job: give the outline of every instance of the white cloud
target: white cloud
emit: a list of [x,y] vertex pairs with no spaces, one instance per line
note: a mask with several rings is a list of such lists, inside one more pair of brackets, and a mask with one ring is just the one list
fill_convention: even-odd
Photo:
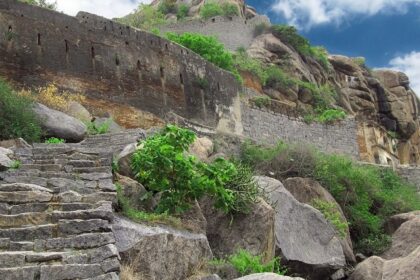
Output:
[[289,24],[295,25],[299,28],[308,29],[315,25],[330,23],[340,24],[343,21],[350,18],[355,15],[361,15],[370,16],[381,12],[398,13],[406,13],[409,4],[420,4],[420,0],[275,0],[272,6],[273,11],[282,15],[285,17]]
[[150,3],[152,0],[57,0],[57,10],[65,13],[69,15],[75,16],[79,11],[84,11],[103,16],[107,18],[121,17],[130,13],[137,8],[140,3]]
[[389,63],[392,69],[404,72],[409,76],[410,80],[410,85],[417,95],[420,96],[420,52],[412,51],[412,52],[404,55],[393,58]]

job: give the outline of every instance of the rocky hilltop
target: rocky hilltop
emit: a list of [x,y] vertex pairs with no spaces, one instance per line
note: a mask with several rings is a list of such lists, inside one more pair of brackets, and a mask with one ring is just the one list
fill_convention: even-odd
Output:
[[156,0],[121,19],[112,20],[84,12],[72,17],[47,9],[13,0],[1,0],[0,5],[0,191],[0,275],[3,280],[55,280],[290,280],[402,280],[415,279],[420,273],[420,167],[420,142],[419,101],[405,73],[370,69],[363,58],[329,54],[324,48],[313,46],[292,27],[272,24],[242,0],[216,1],[192,0]]

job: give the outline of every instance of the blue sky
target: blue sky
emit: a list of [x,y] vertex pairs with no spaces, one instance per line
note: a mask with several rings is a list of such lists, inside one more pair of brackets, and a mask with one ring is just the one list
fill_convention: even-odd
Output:
[[[296,26],[304,36],[308,38],[312,44],[325,46],[332,54],[343,54],[349,56],[362,56],[366,57],[368,65],[373,68],[392,68],[406,72],[410,76],[412,86],[420,96],[420,0],[245,0],[248,4],[253,6],[262,14],[267,14],[273,23],[286,23]],[[110,18],[126,15],[135,9],[139,3],[150,3],[152,0],[57,0],[58,10],[74,16],[80,10],[91,12]]]

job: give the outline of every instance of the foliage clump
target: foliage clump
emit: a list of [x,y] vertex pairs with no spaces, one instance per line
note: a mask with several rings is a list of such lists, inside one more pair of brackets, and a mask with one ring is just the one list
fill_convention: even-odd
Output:
[[121,24],[128,25],[145,30],[149,31],[156,30],[160,26],[166,24],[165,14],[158,8],[148,5],[144,4],[140,4],[136,11],[124,17],[115,19]]
[[337,208],[336,204],[326,201],[319,199],[314,199],[311,203],[312,206],[317,209],[323,214],[327,221],[329,221],[334,227],[336,231],[339,235],[341,238],[345,238],[347,234],[348,226],[348,225],[347,221],[342,218],[338,209]]
[[219,40],[212,36],[207,36],[199,34],[186,32],[182,34],[171,33],[167,33],[166,35],[168,39],[190,49],[215,65],[232,73],[236,76],[238,80],[241,80],[240,76],[237,70],[234,66],[234,62],[232,54],[227,50],[225,48],[223,44],[219,42]]
[[20,1],[28,4],[35,5],[40,7],[49,9],[53,10],[57,10],[57,2],[55,1],[50,3],[49,1],[45,0],[18,0]]
[[0,140],[4,140],[16,138],[22,138],[31,142],[35,142],[40,140],[42,132],[40,124],[40,121],[32,109],[33,100],[25,96],[22,96],[13,91],[9,85],[5,81],[0,79]]
[[192,131],[169,125],[160,133],[150,137],[141,143],[139,148],[132,157],[132,168],[137,180],[145,186],[149,192],[160,193],[160,201],[156,209],[157,213],[180,213],[190,208],[194,201],[206,195],[212,197],[215,202],[215,207],[222,210],[226,213],[233,212],[248,212],[251,203],[256,201],[258,197],[258,188],[252,177],[252,173],[250,169],[240,164],[219,158],[212,163],[206,163],[199,161],[193,156],[186,154],[190,146],[194,141],[196,137]]
[[312,46],[307,39],[300,35],[298,33],[296,28],[292,26],[284,25],[273,25],[271,28],[273,35],[279,38],[283,42],[294,48],[300,55],[312,57],[316,60],[327,70],[330,68],[330,64],[328,60],[328,54],[325,48],[317,46]]
[[112,120],[113,119],[110,119],[98,124],[94,122],[86,122],[87,131],[89,135],[96,135],[105,134],[109,131]]
[[420,199],[415,187],[410,185],[390,169],[382,169],[372,166],[361,165],[344,156],[338,155],[327,155],[310,148],[299,145],[288,145],[280,143],[274,147],[263,147],[247,142],[242,146],[242,160],[254,166],[260,173],[270,175],[282,180],[289,177],[310,177],[320,182],[333,196],[341,207],[349,223],[350,232],[357,249],[366,254],[379,254],[386,249],[389,239],[382,226],[389,217],[395,214],[416,210],[420,210]]
[[278,257],[276,257],[269,261],[264,263],[262,260],[262,256],[256,256],[252,255],[249,251],[241,249],[236,253],[230,256],[225,259],[216,259],[211,261],[211,264],[216,265],[222,265],[227,263],[231,264],[240,275],[240,276],[244,276],[257,273],[262,273],[269,272],[274,273],[280,275],[285,275],[287,269],[283,268]]
[[52,137],[45,140],[46,145],[47,144],[60,144],[65,143],[65,140],[60,138]]
[[212,2],[206,2],[202,7],[200,10],[200,17],[204,19],[208,19],[217,16],[235,16],[239,15],[239,13],[238,6],[234,4],[225,2],[221,4],[220,3]]

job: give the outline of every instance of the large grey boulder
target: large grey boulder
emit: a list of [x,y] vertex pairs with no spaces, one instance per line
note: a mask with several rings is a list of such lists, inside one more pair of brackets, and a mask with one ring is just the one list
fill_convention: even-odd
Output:
[[92,116],[89,112],[84,106],[77,102],[73,101],[70,101],[67,107],[66,113],[71,116],[83,122],[89,122],[92,120]]
[[[305,178],[296,177],[292,178],[289,178],[284,181],[284,186],[299,202],[307,204],[311,204],[316,199],[324,201],[333,204],[341,217],[342,221],[347,221],[343,211],[332,195],[316,181],[310,178]],[[352,241],[350,235],[349,229],[347,227],[346,236],[343,238],[338,235],[337,236],[340,240],[347,261],[351,263],[356,263],[356,259],[353,252],[353,248]]]
[[410,280],[419,279],[420,271],[420,246],[412,252],[408,256],[391,260],[385,260],[379,257],[375,256],[369,258],[357,266],[352,274],[348,280]]
[[135,273],[139,275],[141,279],[149,280],[171,280],[186,279],[204,263],[212,258],[212,254],[206,236],[202,234],[196,234],[159,226],[150,226],[133,222],[124,218],[115,217],[112,229],[115,236],[116,244],[122,258],[123,263],[129,264],[133,269]]
[[382,256],[385,259],[393,259],[407,256],[409,254],[413,251],[420,246],[420,217],[416,217],[416,218],[408,220],[408,221],[402,224],[392,236],[392,244],[390,249],[385,252]]
[[2,171],[6,170],[11,167],[12,167],[13,163],[13,161],[8,157],[13,155],[13,151],[10,151],[12,150],[1,147],[0,148],[0,171]]
[[232,215],[227,215],[214,207],[211,199],[204,199],[200,201],[200,205],[207,222],[207,236],[212,250],[217,258],[223,258],[235,253],[240,249],[244,249],[255,255],[261,255],[265,261],[271,260],[274,256],[275,251],[274,222],[275,213],[272,207],[262,199],[252,206],[250,213],[246,214],[239,213]]
[[310,279],[326,279],[335,271],[346,266],[345,258],[340,241],[336,236],[335,230],[319,211],[311,206],[298,202],[284,187],[280,181],[267,177],[256,177],[256,180],[261,188],[266,192],[268,198],[275,209],[275,226],[276,246],[282,259],[290,267],[292,271],[306,276]]
[[39,103],[35,103],[33,109],[35,113],[41,121],[41,125],[47,134],[47,136],[56,137],[64,139],[68,141],[73,141],[77,142],[81,141],[85,138],[87,130],[85,125],[80,121],[74,118],[63,113],[49,108]]
[[277,274],[271,273],[260,273],[258,274],[254,274],[250,275],[235,279],[236,280],[304,280],[303,278],[295,277],[282,276]]
[[420,210],[416,210],[418,211],[414,211],[406,213],[398,214],[390,217],[386,222],[384,226],[384,227],[388,234],[392,235],[402,224],[408,221],[416,218],[420,218]]
[[131,168],[131,160],[132,156],[136,150],[137,148],[137,143],[132,143],[126,146],[125,146],[123,150],[117,155],[115,159],[118,165],[118,172],[122,175],[127,177],[134,178],[134,175]]

